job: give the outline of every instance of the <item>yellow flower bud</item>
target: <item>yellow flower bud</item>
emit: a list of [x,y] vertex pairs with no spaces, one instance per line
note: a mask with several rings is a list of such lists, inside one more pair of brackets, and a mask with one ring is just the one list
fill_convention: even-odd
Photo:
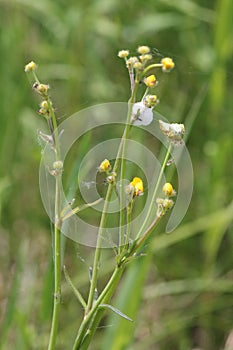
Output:
[[144,190],[143,185],[143,181],[138,177],[134,177],[132,181],[130,182],[130,186],[133,186],[134,190],[134,196],[138,196],[142,195]]
[[162,70],[165,72],[169,72],[171,70],[175,67],[175,65],[172,59],[168,57],[166,57],[162,59],[161,62],[163,66],[162,65]]
[[165,183],[162,189],[162,190],[165,194],[165,195],[169,197],[173,196],[177,195],[176,194],[175,190],[174,190],[172,185],[169,183]]
[[106,160],[103,160],[98,168],[98,171],[101,172],[106,172],[110,170],[111,168],[111,167],[110,163],[108,159],[104,159]]
[[118,52],[118,57],[123,58],[125,58],[129,55],[129,51],[127,50],[122,50]]
[[25,70],[24,68],[25,72],[35,71],[37,67],[36,63],[32,61],[30,62],[26,65],[25,66]]
[[143,54],[141,55],[145,54],[148,54],[150,52],[150,48],[147,46],[139,46],[137,50],[139,54]]
[[144,82],[146,86],[152,88],[156,85],[157,81],[155,75],[151,75],[147,77],[144,79]]

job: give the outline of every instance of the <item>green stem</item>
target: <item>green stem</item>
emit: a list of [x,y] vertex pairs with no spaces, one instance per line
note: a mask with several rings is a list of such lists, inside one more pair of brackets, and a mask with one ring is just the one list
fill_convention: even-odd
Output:
[[[116,186],[113,184],[109,184],[108,187],[106,196],[104,206],[102,213],[99,230],[98,232],[97,245],[96,247],[94,260],[92,273],[92,277],[87,306],[85,313],[86,315],[89,312],[92,306],[96,287],[97,281],[98,269],[101,253],[102,234],[107,218],[108,209],[113,189]],[[113,172],[117,172],[119,166],[121,153],[123,144],[121,139],[115,163],[113,168]]]
[[108,207],[110,201],[113,188],[113,184],[109,184],[106,196],[103,210],[101,218],[100,225],[98,233],[97,243],[95,253],[94,261],[93,265],[92,276],[89,295],[87,305],[87,307],[85,311],[86,316],[89,312],[91,310],[94,298],[97,281],[98,269],[101,253],[101,246],[103,234],[104,229],[106,225]]
[[[61,175],[55,176],[55,198],[54,221],[54,253],[53,251],[54,258],[54,283],[53,306],[53,311],[49,341],[48,350],[54,350],[55,348],[59,317],[60,310],[61,294],[61,234],[60,230],[61,220],[61,187],[62,189],[61,180]],[[49,128],[51,132],[53,137],[56,156],[56,161],[60,160],[60,151],[59,138],[56,117],[53,108],[52,103],[48,94],[43,94],[44,99],[48,102],[49,115],[47,119]],[[34,77],[37,83],[40,84],[40,81],[34,71]]]
[[96,315],[96,313],[100,304],[104,301],[105,302],[110,298],[121,276],[123,271],[123,267],[121,266],[122,267],[117,266],[114,271],[109,281],[102,292],[94,305],[90,311],[86,316],[83,321],[79,329],[74,345],[72,349],[75,350],[80,350],[82,347],[82,343],[84,339],[89,326],[91,322]]
[[145,76],[145,74],[149,72],[151,70],[155,68],[161,67],[164,65],[160,63],[155,63],[157,64],[152,64],[146,67],[143,72],[143,76]]
[[130,120],[131,120],[133,105],[135,102],[137,91],[139,86],[139,82],[140,80],[136,78],[133,91],[130,99],[128,105],[128,110],[126,122],[125,131],[122,138],[122,146],[121,165],[120,182],[121,186],[120,191],[120,211],[119,232],[119,254],[121,251],[122,247],[124,244],[124,233],[125,209],[124,211],[125,203],[125,190],[123,180],[124,182],[125,174],[125,170],[126,160],[125,160],[127,145],[127,140],[128,138],[131,125]]
[[[101,255],[101,245],[103,236],[103,232],[106,224],[108,210],[109,204],[114,186],[114,184],[109,184],[106,196],[103,210],[100,223],[95,254],[92,273],[92,277],[89,295],[88,299],[87,306],[85,313],[87,315],[90,311],[92,307],[97,282],[98,268]],[[139,80],[135,84],[133,92],[129,102],[129,105],[126,124],[122,138],[119,146],[118,151],[113,169],[113,172],[117,172],[120,164],[120,159],[121,161],[123,157],[123,153],[125,153],[125,140],[128,136],[130,128],[130,120],[132,112],[133,103],[132,103],[135,99],[136,94],[139,83]],[[124,192],[124,187],[120,189]],[[123,242],[123,240],[120,240],[121,245]],[[121,172],[121,180],[122,178],[122,170]],[[124,168],[123,171],[124,174]],[[122,199],[122,194],[121,197]],[[121,209],[121,204],[120,207]]]
[[60,231],[57,226],[55,226],[54,237],[54,287],[53,308],[52,322],[51,325],[50,337],[49,341],[48,350],[52,350],[56,348],[55,347],[57,333],[59,317],[60,308],[61,294],[61,256],[60,252],[61,248],[60,237]]
[[127,222],[126,235],[124,244],[127,248],[129,242],[131,230],[131,217],[133,205],[133,198],[129,204],[128,203],[127,210]]
[[141,235],[143,232],[152,212],[155,205],[155,201],[157,194],[162,178],[167,162],[169,158],[172,147],[172,143],[170,143],[165,156],[164,161],[160,170],[160,171],[153,194],[150,205],[148,209],[147,214],[143,223],[136,237],[137,240]]

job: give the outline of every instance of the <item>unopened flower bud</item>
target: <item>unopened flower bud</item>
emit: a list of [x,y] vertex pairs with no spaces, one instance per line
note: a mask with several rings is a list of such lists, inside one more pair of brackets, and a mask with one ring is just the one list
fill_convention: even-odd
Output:
[[108,183],[113,184],[115,183],[117,174],[114,172],[112,172],[111,175],[107,176],[106,180],[107,180]]
[[144,99],[143,101],[145,106],[148,108],[153,108],[157,103],[158,105],[159,101],[156,95],[147,95]]
[[144,69],[143,68],[143,67],[142,63],[138,61],[139,62],[135,62],[133,65],[133,68],[140,70]]
[[150,52],[150,48],[147,46],[139,46],[137,50],[139,54],[148,54]]
[[118,52],[118,57],[123,58],[125,58],[129,55],[129,51],[127,50],[122,50]]
[[165,213],[173,207],[174,203],[174,201],[170,199],[166,198],[165,199],[159,198],[157,198],[156,202],[158,206],[157,214],[158,216],[162,216],[166,214]]
[[166,57],[162,59],[161,62],[163,66],[162,65],[162,70],[165,72],[169,72],[171,70],[175,67],[175,65],[172,59],[168,57]]
[[172,185],[169,183],[165,183],[162,189],[162,190],[166,196],[171,197],[176,195],[176,191],[174,190]]
[[132,68],[137,61],[138,63],[138,58],[134,56],[132,58],[131,56],[128,60],[127,58],[126,64],[127,68]]
[[156,85],[157,81],[155,75],[151,75],[147,77],[144,79],[144,82],[146,86],[152,88]]
[[49,85],[47,84],[40,84],[36,82],[33,84],[33,88],[39,93],[43,95],[47,93],[49,89]]
[[26,66],[25,64],[25,70],[24,68],[25,72],[35,71],[37,67],[36,63],[33,61],[29,62]]
[[141,61],[141,62],[145,62],[152,59],[152,55],[150,54],[143,54],[145,55],[140,55],[139,57]]
[[48,109],[49,107],[48,101],[45,100],[41,102],[40,105],[41,108]]
[[100,173],[109,171],[111,170],[111,166],[109,161],[110,160],[107,159],[103,160],[98,168],[98,170]]
[[44,116],[48,114],[48,110],[44,108],[40,108],[38,112],[40,115],[44,115]]
[[63,162],[59,160],[57,162],[56,160],[53,164],[53,168],[56,170],[62,170],[63,168]]
[[144,190],[143,185],[143,181],[138,177],[134,177],[132,181],[130,183],[131,187],[132,185],[134,189],[134,191],[133,195],[135,196],[139,196],[142,195]]

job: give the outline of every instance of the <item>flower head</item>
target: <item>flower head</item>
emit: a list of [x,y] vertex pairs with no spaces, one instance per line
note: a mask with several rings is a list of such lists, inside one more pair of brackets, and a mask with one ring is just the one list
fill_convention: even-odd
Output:
[[130,183],[130,187],[131,185],[134,189],[134,191],[133,195],[135,196],[139,196],[143,194],[144,189],[143,185],[143,181],[138,177],[134,177],[132,181]]
[[36,63],[33,61],[29,62],[27,65],[26,64],[24,69],[25,71],[26,72],[35,71],[37,67]]
[[171,197],[176,195],[176,191],[174,190],[172,185],[169,183],[165,183],[162,189],[162,190],[167,197]]
[[143,54],[141,55],[148,54],[150,52],[150,48],[147,46],[139,46],[137,50],[139,54]]
[[166,57],[161,60],[162,65],[162,69],[164,72],[168,72],[173,69],[175,65],[172,59],[168,57]]
[[125,58],[129,55],[129,51],[127,50],[122,50],[118,52],[118,57],[123,58]]
[[143,70],[143,66],[141,62],[138,61],[133,64],[133,68],[140,70]]
[[141,61],[141,62],[145,62],[144,63],[152,59],[152,55],[150,54],[142,54],[144,55],[140,55],[139,58]]
[[128,60],[127,58],[126,64],[127,68],[132,68],[137,61],[138,63],[138,58],[135,56],[130,57]]
[[147,77],[144,79],[144,81],[145,85],[150,88],[152,88],[156,85],[157,81],[156,77],[154,76],[156,75],[151,75]]
[[101,172],[106,172],[110,170],[111,168],[111,167],[110,163],[108,159],[104,159],[101,163],[99,167],[98,166],[98,170],[101,174]]

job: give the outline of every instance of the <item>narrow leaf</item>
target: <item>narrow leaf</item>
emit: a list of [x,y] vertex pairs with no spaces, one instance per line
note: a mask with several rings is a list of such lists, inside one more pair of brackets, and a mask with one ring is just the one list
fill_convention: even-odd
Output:
[[107,308],[119,315],[121,317],[132,322],[133,322],[133,320],[118,309],[112,306],[113,305],[106,304],[102,304],[101,303],[100,308]]
[[74,285],[69,275],[65,266],[64,265],[63,269],[66,280],[68,282],[72,289],[75,295],[81,304],[84,308],[85,310],[86,306],[87,306],[85,301],[81,294],[78,290]]

